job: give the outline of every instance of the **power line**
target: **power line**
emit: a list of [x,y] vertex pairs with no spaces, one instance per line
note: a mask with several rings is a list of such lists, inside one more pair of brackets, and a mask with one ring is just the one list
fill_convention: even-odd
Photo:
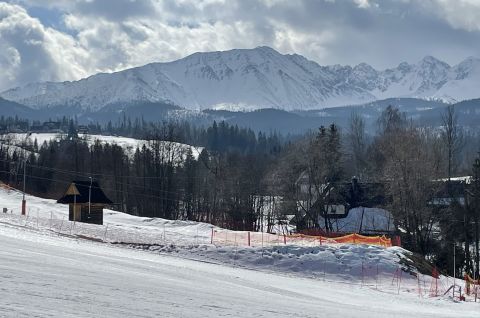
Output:
[[[142,176],[122,175],[122,176],[111,174],[97,173],[81,172],[70,170],[65,170],[61,169],[42,166],[27,163],[27,166],[34,168],[56,172],[65,174],[81,176],[88,178],[89,177],[100,176],[98,177],[117,178],[122,178],[143,179],[164,179],[164,176]],[[205,179],[202,177],[194,177],[178,176],[178,175],[174,178],[181,179]],[[17,162],[0,159],[0,162],[11,163],[17,164],[15,163]]]
[[[156,179],[163,180],[167,178],[164,176],[156,176],[152,177],[146,176],[115,175],[107,174],[103,174],[99,173],[93,174],[86,172],[77,172],[69,170],[65,170],[54,168],[36,165],[27,163],[27,166],[38,169],[55,172],[82,177],[86,179],[95,176],[103,178],[126,179],[130,178],[140,180],[154,180]],[[205,181],[209,176],[179,176],[177,173],[174,177],[174,179],[191,180],[198,180]],[[129,187],[135,187],[141,189],[145,188],[141,185],[130,183],[126,183],[119,181],[113,181],[114,184]],[[222,181],[224,183],[228,183],[232,185],[238,185],[238,181],[223,178]],[[174,192],[166,190],[156,189],[155,191],[168,193],[172,193],[176,194],[179,192]],[[3,162],[11,164],[16,164],[16,162],[5,160],[0,159],[0,162]],[[216,176],[214,173],[213,175],[215,178]]]
[[[176,202],[180,202],[180,200],[176,200],[168,198],[155,195],[140,193],[132,191],[127,191],[127,192],[115,189],[108,187],[98,187],[92,186],[92,188],[97,189],[102,189],[109,190],[112,192],[124,194],[127,193],[127,196],[131,193],[137,196],[152,198],[156,198],[162,200]],[[51,178],[40,177],[31,175],[27,177],[35,179],[50,181],[58,183],[60,183],[68,185],[72,183],[71,181],[53,179]],[[10,171],[0,170],[0,173],[12,174]],[[180,192],[175,192],[175,194],[182,195],[180,194],[184,194]]]

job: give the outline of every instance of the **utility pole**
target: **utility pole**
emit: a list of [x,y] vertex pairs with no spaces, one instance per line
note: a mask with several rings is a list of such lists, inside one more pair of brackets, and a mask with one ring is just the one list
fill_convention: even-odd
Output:
[[25,197],[26,185],[26,160],[24,160],[24,164],[23,179],[23,194],[22,205],[22,209],[21,214],[24,215],[26,214],[26,201]]
[[455,259],[455,251],[456,245],[454,241],[453,252],[453,277],[454,281],[453,288],[453,298],[455,294],[455,293],[456,279],[455,275],[456,276],[455,272],[456,268]]
[[89,209],[88,211],[90,217],[91,207],[91,194],[92,182],[92,178],[90,175],[89,179],[90,178],[89,194]]
[[77,192],[76,185],[77,184],[73,183],[75,188],[74,195],[73,212],[73,221],[76,221],[77,217],[76,208],[76,200]]

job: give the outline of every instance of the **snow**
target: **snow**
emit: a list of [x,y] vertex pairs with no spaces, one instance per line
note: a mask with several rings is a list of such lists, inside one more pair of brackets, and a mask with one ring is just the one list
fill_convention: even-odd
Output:
[[[53,201],[26,195],[28,217],[19,216],[21,193],[2,186],[0,190],[0,208],[7,207],[8,213],[0,213],[0,275],[3,279],[0,288],[0,317],[45,317],[54,316],[71,317],[188,317],[211,316],[256,317],[313,317],[339,315],[346,317],[477,317],[480,304],[452,302],[448,297],[432,298],[428,297],[432,277],[421,275],[417,277],[404,271],[400,287],[394,274],[403,266],[399,263],[401,259],[408,259],[408,252],[399,247],[383,248],[375,246],[342,244],[317,246],[273,245],[250,247],[235,245],[209,244],[211,230],[227,231],[205,223],[137,217],[110,210],[106,211],[104,226],[69,222],[65,220],[68,208]],[[443,276],[439,283],[442,291],[452,283]],[[421,298],[418,291],[419,283],[421,287]]]
[[266,108],[274,108],[286,110],[301,110],[368,103],[375,100],[398,97],[408,97],[454,101],[480,97],[476,88],[480,75],[480,59],[469,58],[457,65],[453,66],[429,56],[414,64],[402,63],[396,67],[380,71],[364,63],[354,66],[322,66],[299,55],[283,55],[268,47],[259,47],[254,49],[233,50],[220,52],[196,53],[179,60],[167,63],[155,63],[110,74],[98,74],[79,81],[58,83],[37,83],[5,91],[0,94],[4,98],[35,108],[60,106],[79,107],[84,110],[96,111],[108,106],[120,108],[144,102],[155,102],[170,103],[192,110],[211,109],[248,110]]
[[[393,217],[389,211],[379,208],[371,208],[357,207],[349,210],[348,215],[344,218],[332,219],[331,221],[334,232],[355,233],[380,233],[391,232],[395,229],[393,221]],[[324,217],[319,217],[319,225],[322,229],[325,224]]]
[[[144,140],[125,137],[91,134],[79,134],[79,138],[84,138],[87,142],[89,146],[93,146],[97,141],[103,144],[115,144],[123,148],[130,157],[132,158],[137,148],[141,149],[144,146],[151,149],[153,145],[153,141]],[[36,139],[39,147],[45,142],[58,141],[66,134],[50,133],[10,133],[3,136],[4,142],[1,144],[10,147],[9,151],[19,150],[24,143],[28,145],[32,145]],[[160,141],[159,145],[160,149],[166,153],[172,152],[177,157],[173,158],[175,162],[181,162],[185,157],[188,150],[191,150],[193,158],[197,159],[204,147],[197,147],[175,142],[164,141]]]
[[49,317],[53,316],[72,317],[202,317],[210,316],[257,317],[325,317],[340,314],[345,317],[478,317],[478,305],[470,303],[454,303],[447,300],[423,299],[407,294],[394,295],[377,291],[369,287],[261,271],[248,270],[242,268],[189,260],[184,258],[139,251],[82,240],[45,235],[26,229],[0,224],[0,275],[3,279],[0,291],[0,317]]
[[451,181],[464,182],[462,183],[470,184],[472,181],[473,177],[471,176],[461,176],[457,177],[451,177],[450,179],[446,178],[444,178],[436,180],[436,181],[440,181],[444,182]]

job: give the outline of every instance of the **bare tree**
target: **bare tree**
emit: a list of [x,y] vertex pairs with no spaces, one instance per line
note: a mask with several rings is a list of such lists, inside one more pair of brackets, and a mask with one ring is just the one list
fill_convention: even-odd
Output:
[[396,223],[404,232],[404,243],[413,250],[425,253],[429,250],[432,238],[432,230],[436,220],[435,206],[429,203],[435,192],[435,186],[432,181],[438,178],[438,168],[435,146],[432,142],[432,134],[428,130],[419,128],[408,122],[404,114],[400,113],[398,109],[391,107],[387,107],[380,117],[379,122],[380,131],[375,141],[374,146],[380,154],[382,163],[379,167],[381,171],[380,178],[386,184],[387,194],[391,199],[390,208],[395,218]]
[[436,220],[435,206],[428,203],[435,193],[435,187],[431,180],[437,179],[434,154],[423,133],[413,127],[388,136],[388,143],[392,146],[385,149],[386,162],[383,174],[387,181],[387,188],[392,200],[391,207],[398,225],[405,230],[407,238],[412,249],[425,253],[429,250],[433,226]]
[[452,104],[446,108],[446,112],[442,114],[442,121],[443,125],[442,138],[445,148],[447,159],[447,172],[448,180],[450,180],[456,166],[457,157],[464,145],[464,136],[462,128],[458,124],[458,117]]
[[349,123],[348,140],[354,166],[354,171],[355,175],[361,177],[364,171],[366,163],[366,147],[365,122],[363,118],[357,113],[353,112],[351,115]]

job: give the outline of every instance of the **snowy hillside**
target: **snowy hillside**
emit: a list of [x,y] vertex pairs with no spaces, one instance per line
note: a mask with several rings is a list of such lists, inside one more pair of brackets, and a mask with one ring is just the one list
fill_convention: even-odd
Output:
[[[48,317],[55,316],[70,317],[187,317],[210,316],[255,317],[313,317],[339,315],[346,317],[478,317],[478,304],[453,302],[447,297],[429,298],[431,277],[409,272],[404,260],[408,258],[408,252],[400,248],[386,248],[348,244],[307,247],[288,245],[259,248],[213,245],[208,242],[211,224],[135,217],[108,210],[104,226],[65,221],[67,207],[50,200],[27,196],[28,217],[18,215],[21,193],[1,186],[0,191],[0,207],[6,207],[9,213],[0,213],[0,273],[5,278],[0,289],[0,317]],[[450,284],[447,277],[439,280],[439,289]],[[119,239],[128,240],[130,244],[119,244]]]
[[86,111],[96,111],[110,105],[120,109],[139,102],[158,102],[174,104],[191,110],[208,109],[246,110],[269,108],[296,110],[364,103],[375,100],[396,97],[409,97],[444,100],[450,102],[480,97],[476,88],[480,75],[480,59],[469,58],[453,67],[428,55],[416,64],[401,63],[396,67],[380,71],[364,63],[354,66],[322,66],[299,55],[283,55],[268,47],[258,47],[254,49],[239,49],[221,52],[197,53],[176,61],[167,63],[155,63],[110,74],[98,74],[79,81],[58,83],[51,82],[30,84],[26,86],[8,90],[0,94],[3,98],[35,108],[56,107],[78,107]]
[[[53,140],[59,140],[65,135],[53,133],[11,133],[2,136],[2,146],[8,147],[9,152],[18,151],[24,151],[24,147],[31,149],[35,141],[35,139],[39,148],[46,142],[49,142]],[[93,134],[84,135],[80,134],[79,137],[84,138],[89,145],[92,146],[97,142],[104,144],[114,144],[123,148],[130,157],[133,156],[137,148],[140,149],[144,146],[147,147],[152,147],[153,143],[152,141],[117,136],[97,135]],[[167,155],[171,155],[171,159],[175,162],[182,162],[189,151],[191,151],[193,158],[197,160],[203,148],[201,147],[196,147],[180,143],[164,141],[161,141],[159,147],[160,150]]]

